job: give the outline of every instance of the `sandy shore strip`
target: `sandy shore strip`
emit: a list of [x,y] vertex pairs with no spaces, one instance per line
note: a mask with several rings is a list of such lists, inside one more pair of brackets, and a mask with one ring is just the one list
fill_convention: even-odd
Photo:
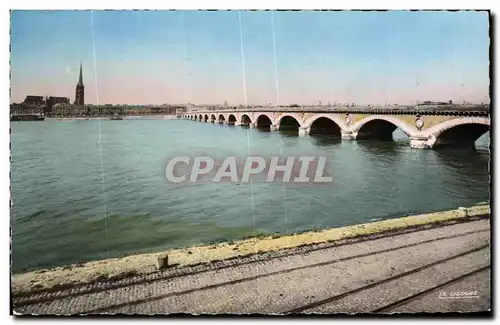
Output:
[[436,223],[451,221],[458,221],[469,217],[490,215],[490,207],[487,203],[471,207],[432,213],[417,215],[336,228],[290,235],[270,235],[266,237],[253,238],[229,243],[222,243],[215,245],[201,246],[170,250],[165,252],[133,255],[126,257],[95,261],[50,269],[44,269],[12,275],[12,288],[13,294],[27,293],[45,290],[56,287],[90,283],[97,280],[104,280],[122,277],[128,274],[134,275],[147,274],[158,272],[156,265],[158,257],[168,255],[168,264],[174,264],[178,267],[203,263],[259,253],[345,239],[366,235],[370,235],[386,231],[396,230]]

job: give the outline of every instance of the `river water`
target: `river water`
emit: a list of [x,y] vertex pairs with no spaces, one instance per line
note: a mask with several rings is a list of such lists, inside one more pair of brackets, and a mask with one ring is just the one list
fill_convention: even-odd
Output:
[[[411,149],[405,136],[397,129],[394,142],[360,141],[340,141],[318,136],[299,137],[281,132],[263,132],[259,130],[182,120],[146,120],[100,121],[94,120],[60,121],[49,120],[42,122],[11,122],[11,193],[12,267],[15,272],[143,252],[152,252],[177,247],[236,239],[259,233],[287,233],[317,228],[335,227],[412,214],[455,208],[489,200],[489,132],[476,141],[477,151],[446,150],[442,151]],[[189,155],[208,154],[215,158],[231,155],[245,157],[249,152],[254,155],[273,156],[315,155],[328,157],[328,172],[334,178],[331,184],[320,186],[285,187],[280,182],[243,184],[202,182],[184,186],[173,185],[166,180],[164,168],[168,158],[180,154]]]

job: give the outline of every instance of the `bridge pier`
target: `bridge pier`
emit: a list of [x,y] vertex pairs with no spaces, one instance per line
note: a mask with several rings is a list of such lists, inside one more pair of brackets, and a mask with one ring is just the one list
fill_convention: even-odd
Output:
[[341,133],[341,138],[344,140],[355,140],[356,138],[356,134],[350,130],[342,130]]
[[304,136],[308,135],[310,131],[310,127],[299,127],[298,135],[300,136]]
[[430,149],[431,147],[431,145],[429,145],[428,140],[429,140],[427,136],[421,136],[418,135],[410,137],[410,146],[411,148],[420,149]]
[[249,126],[251,128],[256,128],[256,123],[250,123]]
[[279,128],[278,125],[270,125],[270,131],[278,131]]

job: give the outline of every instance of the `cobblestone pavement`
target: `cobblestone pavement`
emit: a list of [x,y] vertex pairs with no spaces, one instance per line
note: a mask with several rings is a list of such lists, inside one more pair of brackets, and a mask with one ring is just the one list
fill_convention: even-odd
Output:
[[[207,314],[233,313],[237,314],[330,313],[365,313],[369,312],[392,313],[408,312],[485,311],[490,310],[490,233],[489,218],[390,236],[323,248],[239,264],[235,263],[227,267],[216,269],[210,268],[189,274],[97,291],[72,291],[68,289],[53,294],[50,299],[26,300],[14,299],[14,312],[22,314],[170,314],[174,313]],[[475,292],[475,297],[442,299],[443,292],[449,296],[462,291]]]

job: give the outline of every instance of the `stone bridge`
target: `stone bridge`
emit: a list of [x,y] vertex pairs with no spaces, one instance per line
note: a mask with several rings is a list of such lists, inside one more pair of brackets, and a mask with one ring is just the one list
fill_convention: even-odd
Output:
[[490,115],[488,106],[460,108],[455,109],[429,108],[424,107],[403,109],[309,109],[292,108],[286,109],[255,109],[209,110],[185,113],[182,117],[188,119],[210,123],[217,123],[260,128],[272,131],[281,130],[298,132],[298,135],[330,134],[347,140],[364,139],[392,140],[394,131],[399,127],[409,138],[411,148],[465,147],[474,148],[476,140],[482,135],[490,130]]

